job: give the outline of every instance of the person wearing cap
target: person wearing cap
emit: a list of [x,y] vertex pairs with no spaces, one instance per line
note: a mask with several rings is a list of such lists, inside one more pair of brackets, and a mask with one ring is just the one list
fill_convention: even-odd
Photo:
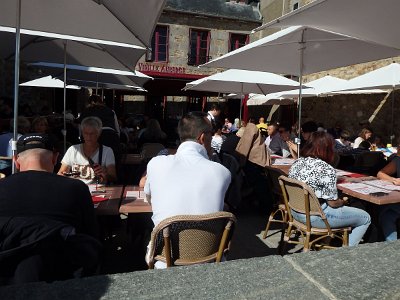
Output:
[[[52,140],[45,134],[28,134],[20,137],[17,143],[17,154],[14,158],[19,172],[0,180],[0,229],[2,241],[0,245],[0,253],[4,251],[12,251],[18,243],[19,247],[26,247],[24,255],[31,256],[33,268],[30,264],[24,268],[13,271],[19,271],[19,282],[55,279],[51,278],[36,277],[35,271],[41,266],[40,260],[42,252],[38,254],[34,251],[41,251],[39,246],[31,249],[28,242],[38,242],[49,236],[67,239],[73,236],[78,235],[97,242],[97,229],[93,204],[88,187],[82,182],[54,174],[53,170],[58,156]],[[73,254],[65,249],[65,253],[57,253],[55,265],[63,262],[61,255]],[[0,256],[0,279],[4,269],[7,264]],[[11,238],[15,239],[13,243],[9,243]]]
[[17,156],[13,158],[19,172],[3,179],[0,182],[0,217],[9,214],[7,213],[26,215],[34,214],[46,216],[72,225],[79,231],[92,235],[96,234],[93,204],[92,205],[91,196],[87,185],[77,180],[74,180],[53,174],[54,166],[57,160],[58,153],[55,148],[53,140],[46,134],[32,134],[22,135],[17,142]]
[[97,180],[101,183],[115,182],[117,177],[116,175],[115,160],[113,150],[109,147],[100,144],[98,140],[102,131],[102,123],[100,119],[96,117],[87,117],[81,121],[81,130],[84,140],[83,144],[79,144],[69,147],[61,162],[61,166],[58,172],[59,175],[65,175],[71,172],[77,172],[79,178],[89,182],[92,180]]

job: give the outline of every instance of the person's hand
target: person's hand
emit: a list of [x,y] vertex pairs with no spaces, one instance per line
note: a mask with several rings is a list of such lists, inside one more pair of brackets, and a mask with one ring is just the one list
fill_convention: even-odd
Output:
[[297,143],[296,145],[293,141],[290,140],[286,141],[286,142],[289,148],[295,151],[297,151]]
[[396,185],[400,185],[400,178],[393,178],[392,181],[393,184]]
[[106,171],[105,167],[100,166],[102,165],[96,164],[92,167],[95,174],[99,179],[100,177],[100,182],[102,182],[106,181],[107,178]]

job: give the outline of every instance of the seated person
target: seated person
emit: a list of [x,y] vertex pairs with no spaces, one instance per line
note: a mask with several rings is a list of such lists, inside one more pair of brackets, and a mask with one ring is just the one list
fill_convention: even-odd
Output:
[[222,128],[222,133],[227,134],[231,133],[233,124],[232,124],[228,118],[225,118],[225,122]]
[[355,140],[353,146],[353,148],[359,148],[360,144],[364,141],[368,141],[371,138],[372,134],[372,130],[367,128],[363,128],[360,133],[358,137]]
[[65,175],[71,172],[76,172],[78,178],[86,180],[97,180],[101,183],[114,182],[117,180],[115,165],[115,160],[113,150],[109,147],[99,144],[98,139],[100,136],[102,129],[102,123],[100,119],[96,117],[87,117],[81,121],[81,129],[84,141],[82,144],[73,145],[68,149],[61,162],[62,163],[58,174],[61,175]]
[[265,121],[264,117],[260,117],[259,119],[259,123],[256,125],[258,129],[260,129],[261,132],[262,130],[263,128],[265,132],[266,131],[268,127],[268,126],[265,122]]
[[[152,219],[155,226],[168,217],[183,214],[190,214],[194,215],[211,213],[223,210],[225,194],[229,186],[231,179],[230,171],[220,164],[209,160],[211,152],[212,125],[204,112],[193,112],[183,116],[178,125],[178,131],[181,142],[175,155],[161,156],[154,157],[147,165],[147,178],[144,189],[146,195],[152,205]],[[166,266],[157,261],[155,268],[161,268]]]
[[[16,165],[20,172],[0,180],[0,252],[5,251],[9,260],[0,255],[0,278],[10,276],[5,270],[14,266],[11,275],[14,284],[34,281],[63,279],[56,276],[73,267],[76,260],[72,261],[73,256],[88,266],[97,263],[99,254],[95,247],[89,256],[84,256],[86,242],[93,246],[99,245],[93,205],[88,187],[81,182],[53,174],[53,169],[58,155],[53,142],[48,135],[35,133],[21,136],[18,141],[17,148]],[[55,254],[49,253],[48,247],[58,246],[63,247]],[[72,244],[72,240],[77,241],[76,237],[85,244]],[[46,242],[45,248],[41,242]],[[65,239],[69,243],[63,243]],[[68,245],[73,246],[67,249]],[[94,240],[94,244],[89,242]],[[68,274],[72,277],[72,273]]]
[[346,130],[342,130],[339,137],[335,139],[335,143],[334,150],[339,153],[348,152],[349,152],[351,148],[352,150],[350,138],[351,136],[350,132]]
[[138,145],[139,149],[143,144],[148,143],[159,143],[165,145],[167,140],[167,136],[165,132],[161,129],[161,127],[159,123],[156,119],[149,119],[147,122],[146,127],[138,137]]
[[283,124],[279,124],[279,128],[278,130],[281,138],[284,143],[285,141],[285,146],[282,146],[282,157],[286,158],[292,155],[292,154],[290,151],[290,147],[289,145],[291,141],[291,137],[290,126]]
[[382,138],[379,136],[375,136],[373,140],[372,144],[376,150],[377,147],[378,149],[381,148],[386,148],[386,146],[383,142]]
[[[294,162],[289,172],[289,177],[306,183],[314,192],[320,201],[322,210],[323,210],[331,227],[335,228],[348,226],[352,226],[352,231],[349,236],[349,246],[353,246],[358,245],[368,228],[371,222],[369,214],[361,209],[345,206],[345,201],[338,198],[336,171],[330,164],[334,161],[334,153],[333,148],[334,142],[332,137],[328,134],[324,132],[316,132],[312,133],[301,151],[301,157]],[[311,216],[311,225],[315,227],[325,228],[325,224],[321,218],[317,216]],[[305,223],[306,219],[305,214],[292,211],[293,217],[299,221]]]
[[41,133],[43,134],[48,133],[48,129],[49,127],[48,123],[47,118],[43,116],[38,116],[40,117],[37,117],[32,121],[31,128],[32,126],[31,131],[33,133]]
[[241,137],[242,137],[245,130],[245,127],[241,127],[235,134],[232,134],[228,136],[221,146],[221,148],[220,152],[229,154],[235,157],[239,162],[239,158],[237,156],[236,148],[239,142]]
[[212,138],[211,142],[211,146],[212,148],[216,153],[220,153],[221,147],[223,143],[226,139],[226,137],[222,135],[222,127],[221,123],[217,121],[215,127],[215,132]]
[[265,144],[270,153],[282,156],[284,151],[287,153],[290,153],[289,150],[288,146],[284,140],[282,139],[278,130],[278,125],[276,124],[270,124],[267,128],[268,136],[265,140]]
[[[317,131],[318,129],[318,125],[313,121],[307,121],[301,125],[301,132],[300,151],[304,145],[305,145],[312,133]],[[292,141],[288,141],[287,143],[288,145],[293,158],[297,158],[298,156],[298,145]]]
[[[397,240],[397,221],[400,217],[400,203],[395,203],[382,206],[380,211],[379,218],[379,222],[382,228],[384,236],[386,241],[390,241]],[[398,153],[387,165],[378,172],[377,176],[379,179],[388,181],[396,185],[400,185],[400,154]]]

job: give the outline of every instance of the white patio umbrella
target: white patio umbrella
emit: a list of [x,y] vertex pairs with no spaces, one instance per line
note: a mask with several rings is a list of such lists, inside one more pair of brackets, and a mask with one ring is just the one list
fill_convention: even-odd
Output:
[[[50,30],[54,33],[77,36],[132,44],[144,46],[150,46],[153,31],[165,4],[167,0],[144,0],[140,1],[122,0],[60,0],[56,1],[47,0],[24,1],[20,0],[1,0],[0,5],[0,26],[16,27],[15,44],[14,85],[14,119],[17,120],[18,110],[19,65],[20,57],[20,29],[36,30],[45,32]],[[14,131],[13,149],[15,149],[17,134],[16,125]]]
[[343,34],[389,46],[395,47],[400,49],[400,37],[398,34],[398,29],[400,25],[400,20],[398,16],[400,9],[400,1],[396,0],[329,0],[316,0],[277,19],[263,25],[256,29],[256,31],[269,27],[285,27],[297,25],[305,25],[319,28]]
[[[101,82],[111,84],[132,86],[141,87],[148,81],[153,79],[153,78],[138,71],[127,71],[112,69],[108,69],[95,67],[74,65],[66,64],[67,74],[67,83],[72,79],[90,82]],[[43,71],[52,75],[58,77],[62,76],[59,70],[64,68],[64,64],[41,62],[28,64],[31,66],[34,66],[39,68]]]
[[[226,71],[209,76],[186,84],[185,90],[210,91],[224,93],[240,93],[242,101],[243,99],[243,95],[256,92],[266,94],[270,92],[279,91],[299,86],[299,83],[295,81],[276,74],[265,72],[251,71],[245,70],[231,69]],[[242,102],[241,100],[240,111],[240,119],[241,115]]]
[[[349,81],[328,75],[306,83],[310,88],[306,88],[302,90],[302,97],[312,97],[331,96],[341,94],[367,94],[386,93],[386,91],[381,89],[356,89],[347,91],[348,87]],[[276,93],[273,95],[266,95],[269,96],[274,96],[280,98],[297,98],[299,95],[299,91],[297,88],[296,90],[284,91]]]
[[[126,71],[131,71],[136,64],[138,59],[144,54],[145,48],[134,45],[72,36],[70,36],[22,29],[20,42],[21,48],[20,55],[21,59],[27,62],[44,61],[67,64],[66,62],[85,65],[96,65],[101,67],[118,69]],[[16,54],[14,45],[15,33],[16,29],[14,28],[0,26],[0,36],[1,40],[0,47],[0,58],[6,60],[14,60]],[[14,105],[14,122],[17,123],[18,107],[18,98],[15,98]],[[66,121],[64,117],[64,146],[66,143]],[[64,113],[66,110],[66,90],[64,90]],[[14,138],[17,138],[17,124],[14,124]],[[17,94],[16,88],[14,89],[15,97]],[[62,81],[66,82],[65,75]],[[64,75],[67,71],[64,67]]]
[[201,66],[215,67],[236,68],[251,70],[268,71],[283,74],[298,75],[300,83],[298,109],[299,111],[299,125],[301,122],[301,106],[303,75],[353,64],[375,60],[382,58],[392,57],[400,55],[400,50],[385,46],[357,39],[352,37],[310,27],[302,26],[294,26],[271,35],[251,43],[245,46],[213,60]]
[[42,31],[68,35],[85,37],[131,44],[143,46],[150,46],[153,31],[165,5],[166,0],[56,0],[2,0],[0,3],[0,26],[16,27],[16,16],[20,14],[20,28],[38,31]]
[[[64,83],[61,79],[54,78],[50,75],[48,76],[42,77],[40,78],[25,82],[20,84],[20,86],[30,87],[34,87],[55,88],[64,88]],[[65,88],[70,89],[80,89],[80,87],[75,85],[66,85]]]
[[[20,57],[22,61],[29,62],[44,62],[64,64],[65,56],[68,64],[90,66],[94,66],[102,68],[109,68],[127,71],[132,71],[140,57],[143,56],[146,50],[142,47],[124,43],[120,43],[103,40],[84,38],[77,36],[73,36],[27,30],[21,30],[21,42]],[[0,47],[0,58],[10,61],[15,59],[15,48],[14,44],[15,34],[15,28],[0,26],[0,36],[1,40]]]
[[68,81],[69,82],[80,86],[83,87],[95,89],[103,89],[122,90],[126,90],[142,92],[146,92],[148,91],[139,86],[135,85],[128,85],[112,83],[107,82],[91,81],[84,80],[72,78],[69,78]]
[[391,91],[392,95],[392,104],[391,127],[391,133],[390,138],[392,144],[394,137],[394,108],[395,104],[394,91],[400,88],[400,64],[396,63],[393,63],[386,66],[367,73],[354,78],[350,80],[347,84],[344,89],[350,92],[353,90],[382,89],[386,89]]
[[289,105],[294,103],[294,99],[280,97],[276,95],[278,93],[272,93],[267,95],[257,94],[250,94],[247,103],[247,105],[253,106],[262,105]]

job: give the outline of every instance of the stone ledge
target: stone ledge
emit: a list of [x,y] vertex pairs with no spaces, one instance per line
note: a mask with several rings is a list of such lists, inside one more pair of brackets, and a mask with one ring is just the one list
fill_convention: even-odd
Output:
[[164,270],[154,270],[94,277],[77,280],[70,280],[51,284],[37,283],[0,288],[0,299],[69,299],[74,298],[97,299],[101,298],[106,299],[162,299],[247,299],[262,298],[323,299],[327,298],[346,299],[355,299],[364,298],[373,299],[396,298],[400,297],[400,284],[398,254],[400,250],[400,242],[367,244],[357,247],[326,251],[295,254],[283,257],[275,256],[239,260],[222,263],[175,268]]

